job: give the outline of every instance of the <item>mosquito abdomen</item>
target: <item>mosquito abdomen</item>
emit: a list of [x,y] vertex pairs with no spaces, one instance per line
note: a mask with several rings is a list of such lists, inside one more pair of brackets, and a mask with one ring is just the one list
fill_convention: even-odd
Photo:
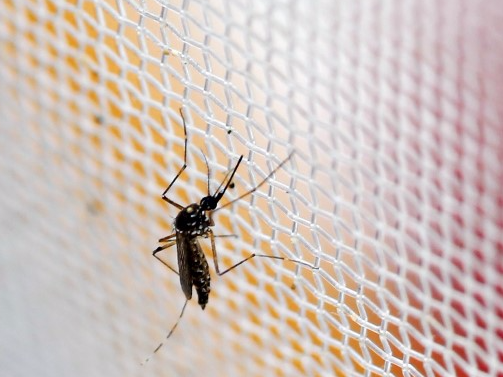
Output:
[[192,282],[196,289],[198,296],[198,303],[203,310],[208,302],[209,294],[211,290],[210,285],[210,279],[209,266],[207,262],[204,254],[200,246],[198,241],[194,237],[189,244],[191,244],[190,251],[192,253],[191,264],[190,269],[191,267]]

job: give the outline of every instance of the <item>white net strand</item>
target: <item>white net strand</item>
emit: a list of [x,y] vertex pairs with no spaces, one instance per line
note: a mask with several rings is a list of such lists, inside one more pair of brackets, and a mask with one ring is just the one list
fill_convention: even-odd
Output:
[[[497,0],[399,1],[338,2],[297,0],[269,1],[49,1],[7,0],[0,11],[0,308],[0,366],[5,376],[201,376],[503,376],[503,263],[503,147],[501,6]],[[183,133],[179,108],[184,107],[188,134],[188,167],[168,195],[185,206],[206,195],[206,166],[200,150],[207,156],[211,174],[210,186],[214,191],[241,154],[246,156],[221,204],[238,196],[265,178],[293,149],[296,155],[252,196],[216,213],[214,233],[238,235],[216,240],[222,266],[229,266],[253,252],[299,259],[320,267],[317,271],[290,263],[258,258],[219,278],[212,269],[212,293],[204,313],[192,299],[175,333],[145,366],[139,366],[175,323],[184,301],[177,276],[150,256],[160,238],[170,234],[177,211],[159,199],[162,192],[183,164]],[[162,257],[175,267],[176,249],[170,248]],[[201,242],[213,270],[209,242]]]

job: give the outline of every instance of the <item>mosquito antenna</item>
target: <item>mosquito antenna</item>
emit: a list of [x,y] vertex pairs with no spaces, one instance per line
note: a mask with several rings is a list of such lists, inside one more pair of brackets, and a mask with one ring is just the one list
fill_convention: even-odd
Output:
[[210,195],[210,170],[208,162],[206,157],[201,148],[200,150],[201,152],[205,161],[205,162],[207,169],[207,191],[209,197]]
[[188,302],[188,300],[186,300],[184,304],[178,319],[167,335],[164,341],[160,343],[150,356],[147,357],[141,364],[142,366],[146,364],[159,350],[164,344],[165,341],[170,338],[177,326],[181,319],[183,315]]
[[[241,155],[227,182],[225,186],[222,191],[218,192],[214,195],[217,201],[217,202],[222,198],[230,184],[243,158],[243,155]],[[224,181],[223,181],[221,185],[219,186],[221,187]]]
[[234,169],[232,170],[228,170],[225,176],[219,186],[215,192],[215,195],[219,192],[229,176],[233,171]]
[[[215,212],[230,205],[239,200],[249,195],[254,192],[264,184],[265,184],[268,179],[277,171],[289,160],[290,160],[294,153],[294,151],[292,151],[287,158],[280,163],[276,168],[271,171],[267,177],[262,180],[259,184],[250,190],[246,192],[237,198],[219,207],[211,212]],[[223,192],[225,192],[225,190],[229,184],[236,169],[235,169],[230,179]],[[236,167],[238,166],[241,159],[240,159]]]
[[184,164],[186,164],[187,156],[187,134],[186,125],[186,121],[184,116],[182,107],[180,107],[179,110],[179,112],[181,116],[183,124],[184,132]]

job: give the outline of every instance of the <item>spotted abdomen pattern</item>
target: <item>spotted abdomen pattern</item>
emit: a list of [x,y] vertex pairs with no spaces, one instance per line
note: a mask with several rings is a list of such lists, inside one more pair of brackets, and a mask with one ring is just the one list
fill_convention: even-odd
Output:
[[202,250],[196,238],[190,240],[190,253],[192,254],[190,259],[190,270],[192,278],[192,282],[196,289],[198,296],[198,303],[203,310],[208,302],[208,299],[211,288],[210,287],[210,277],[209,266]]

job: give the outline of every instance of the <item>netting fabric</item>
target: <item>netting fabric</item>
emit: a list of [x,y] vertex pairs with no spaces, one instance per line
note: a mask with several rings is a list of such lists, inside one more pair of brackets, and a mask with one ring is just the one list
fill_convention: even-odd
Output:
[[[503,8],[498,0],[402,1],[263,0],[173,1],[96,0],[52,1],[5,0],[0,13],[0,371],[7,376],[503,376],[503,144],[503,38]],[[159,197],[183,164],[184,138],[179,108],[187,115],[187,168],[170,191],[170,198],[186,206],[207,194],[207,158],[212,193],[242,154],[244,159],[222,204],[251,189],[294,150],[294,155],[260,190],[215,214],[214,234],[234,234],[216,241],[221,265],[227,267],[254,252],[306,261],[317,268],[266,258],[251,260],[221,278],[214,273],[209,240],[200,240],[212,268],[212,293],[204,311],[192,300],[173,335],[145,366],[140,365],[172,328],[185,301],[176,275],[152,257],[158,239],[171,234],[177,210]],[[164,251],[161,257],[176,267],[176,246]]]

